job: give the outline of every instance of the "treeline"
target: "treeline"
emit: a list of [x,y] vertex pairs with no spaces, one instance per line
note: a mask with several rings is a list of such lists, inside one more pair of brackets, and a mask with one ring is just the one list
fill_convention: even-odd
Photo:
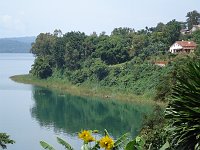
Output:
[[0,53],[30,53],[31,46],[31,42],[32,44],[35,40],[35,37],[19,37],[17,38],[0,38]]
[[[51,77],[52,78],[58,78],[72,82],[74,84],[97,84],[101,86],[107,86],[122,90],[130,91],[135,94],[144,94],[158,99],[162,99],[169,93],[171,81],[170,79],[175,73],[172,71],[174,67],[174,63],[170,63],[170,61],[174,60],[175,55],[169,54],[168,49],[175,41],[183,39],[192,39],[199,43],[199,31],[194,32],[192,35],[181,35],[180,31],[182,28],[182,23],[175,20],[172,20],[166,24],[162,23],[158,23],[156,27],[146,28],[139,31],[129,28],[115,28],[111,33],[111,35],[106,35],[104,31],[98,35],[95,32],[90,35],[86,35],[85,33],[72,31],[64,34],[59,30],[55,30],[53,34],[49,33],[42,33],[37,36],[36,42],[32,44],[32,52],[36,57],[35,62],[30,73],[33,75],[43,79]],[[159,60],[169,61],[169,66],[162,68],[153,64],[154,62]]]

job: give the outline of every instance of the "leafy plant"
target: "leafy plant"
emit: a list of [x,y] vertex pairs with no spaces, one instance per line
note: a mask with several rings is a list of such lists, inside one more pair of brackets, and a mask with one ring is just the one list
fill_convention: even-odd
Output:
[[0,133],[0,148],[7,149],[7,146],[5,145],[10,144],[14,144],[15,142],[15,141],[10,139],[9,137],[10,136],[5,133]]
[[69,145],[71,144],[69,144],[64,140],[58,137],[57,138],[58,143],[59,143],[65,147],[65,148],[69,150],[73,150],[73,148]]
[[199,150],[200,148],[200,99],[199,101],[200,95],[200,62],[198,58],[196,61],[192,60],[182,72],[185,75],[179,75],[177,78],[178,82],[177,84],[173,89],[172,95],[171,97],[171,101],[166,110],[166,114],[165,117],[170,120],[169,121],[169,126],[168,130],[171,135],[171,145],[172,145],[177,149],[185,150],[192,149]]
[[127,144],[125,150],[144,150],[144,146],[145,142],[143,138],[139,136],[136,137],[136,138]]
[[167,136],[165,129],[166,125],[166,122],[164,118],[164,111],[160,106],[156,105],[152,114],[148,116],[145,116],[143,123],[143,127],[140,133],[140,134],[144,139],[145,140],[144,149],[154,150],[158,150],[160,148],[165,144]]
[[[129,134],[127,133],[123,135],[115,141],[112,139],[106,129],[104,132],[105,136],[100,139],[101,140],[96,140],[92,135],[92,133],[95,134],[99,132],[96,130],[93,131],[89,130],[84,130],[78,134],[79,138],[83,140],[83,144],[81,148],[83,150],[97,150],[101,148],[105,148],[105,150],[118,150],[122,148],[124,149],[129,140]],[[62,145],[68,150],[74,150],[70,144],[69,144],[64,140],[58,137],[57,138],[58,143]],[[51,150],[55,150],[52,146],[47,143],[43,141],[40,141],[40,145],[45,149]],[[92,145],[88,143],[91,143],[94,142],[93,146],[90,146]],[[127,150],[129,150],[128,148]]]

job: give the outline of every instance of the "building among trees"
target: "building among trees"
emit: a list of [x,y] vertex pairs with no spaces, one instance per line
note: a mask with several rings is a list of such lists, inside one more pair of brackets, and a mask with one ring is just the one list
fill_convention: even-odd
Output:
[[176,41],[170,48],[169,50],[170,52],[175,54],[184,52],[188,53],[192,52],[196,49],[197,45],[194,41]]

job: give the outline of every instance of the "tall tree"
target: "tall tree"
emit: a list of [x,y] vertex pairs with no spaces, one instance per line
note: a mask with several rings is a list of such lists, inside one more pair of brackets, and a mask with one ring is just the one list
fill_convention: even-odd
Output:
[[55,44],[55,38],[57,38],[53,35],[49,33],[40,33],[37,37],[35,43],[32,44],[31,52],[37,56],[44,57],[48,55],[51,55]]
[[200,13],[198,13],[195,9],[194,11],[188,12],[186,16],[187,18],[188,29],[190,29],[194,26],[192,25],[197,25],[200,23],[198,22],[200,18]]
[[86,37],[85,33],[79,32],[69,32],[63,36],[65,44],[65,56],[64,54],[65,59],[66,67],[71,70],[75,70],[80,68],[81,63],[84,59],[85,54],[84,43]]
[[172,45],[175,41],[179,40],[181,27],[180,23],[175,20],[171,20],[173,21],[168,22],[165,27],[164,32],[163,31],[164,35],[165,43],[169,44],[167,45]]

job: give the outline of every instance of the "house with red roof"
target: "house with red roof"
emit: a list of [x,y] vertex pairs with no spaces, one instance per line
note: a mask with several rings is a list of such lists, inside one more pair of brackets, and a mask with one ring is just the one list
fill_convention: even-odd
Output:
[[197,44],[193,41],[176,41],[170,48],[169,50],[170,52],[175,54],[180,53],[187,53],[194,52],[195,48],[196,50]]

